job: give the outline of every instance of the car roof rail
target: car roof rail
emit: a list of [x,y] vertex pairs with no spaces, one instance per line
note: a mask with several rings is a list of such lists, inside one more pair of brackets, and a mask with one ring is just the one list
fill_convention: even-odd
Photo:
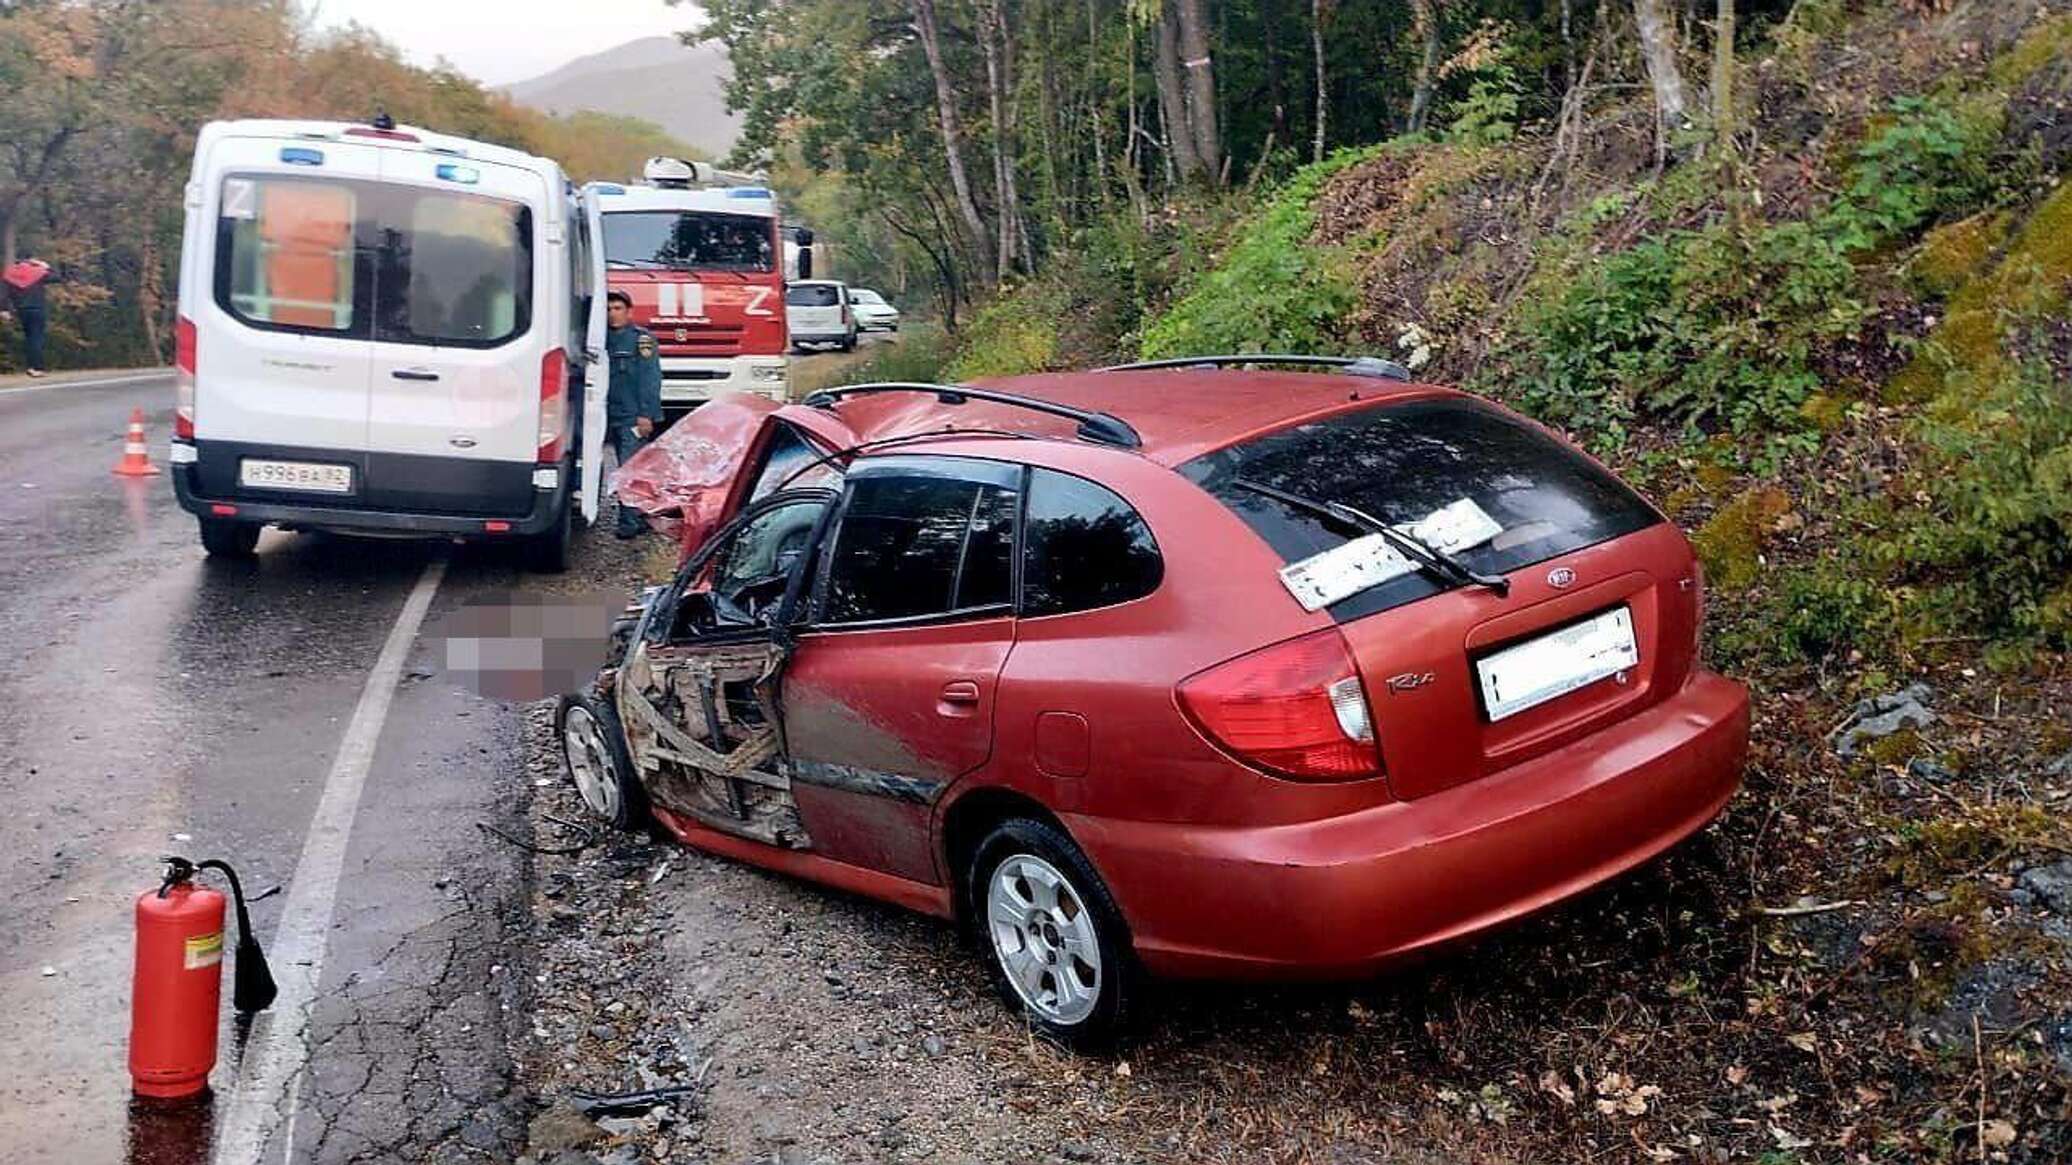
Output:
[[809,407],[830,409],[843,397],[900,392],[933,394],[943,404],[961,404],[971,400],[981,400],[1078,421],[1077,435],[1082,439],[1129,449],[1141,448],[1142,438],[1129,423],[1109,413],[1083,409],[1024,395],[957,385],[901,381],[860,384],[819,390],[808,395],[801,403]]
[[1307,354],[1281,354],[1251,353],[1178,357],[1130,363],[1101,368],[1101,372],[1155,370],[1159,369],[1232,366],[1266,364],[1325,366],[1337,368],[1346,374],[1407,382],[1413,379],[1410,370],[1397,362],[1373,356],[1348,357]]

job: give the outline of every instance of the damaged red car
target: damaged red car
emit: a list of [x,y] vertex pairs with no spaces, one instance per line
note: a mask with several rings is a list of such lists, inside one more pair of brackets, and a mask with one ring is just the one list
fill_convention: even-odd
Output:
[[873,384],[823,392],[795,405],[728,397],[695,413],[621,470],[618,490],[684,539],[683,568],[633,607],[594,689],[563,700],[558,726],[572,776],[589,807],[622,827],[653,821],[687,844],[969,924],[1001,994],[1049,1036],[1080,1043],[1114,1033],[1145,976],[1351,977],[1532,913],[1641,864],[1708,824],[1738,787],[1749,735],[1746,689],[1698,666],[1702,577],[1680,531],[1599,464],[1531,421],[1378,360],[1242,356],[954,385]]

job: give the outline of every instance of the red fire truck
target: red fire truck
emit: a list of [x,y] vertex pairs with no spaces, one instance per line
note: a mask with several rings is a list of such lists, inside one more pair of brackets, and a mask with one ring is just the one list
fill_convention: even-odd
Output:
[[608,288],[631,295],[634,321],[654,334],[660,351],[663,407],[671,418],[693,409],[719,391],[743,391],[782,401],[787,395],[785,289],[786,269],[793,253],[810,254],[810,234],[799,232],[796,252],[782,229],[775,195],[753,176],[719,170],[705,163],[657,156],[648,160],[638,184],[591,183],[584,196],[599,211]]

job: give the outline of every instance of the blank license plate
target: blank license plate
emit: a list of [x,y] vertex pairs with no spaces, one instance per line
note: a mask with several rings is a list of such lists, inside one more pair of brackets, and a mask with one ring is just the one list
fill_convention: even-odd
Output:
[[1484,704],[1491,722],[1500,720],[1635,666],[1639,661],[1629,608],[1622,606],[1582,622],[1499,651],[1477,662],[1476,669]]
[[349,465],[250,459],[241,461],[240,484],[245,487],[347,494],[352,492],[352,469]]

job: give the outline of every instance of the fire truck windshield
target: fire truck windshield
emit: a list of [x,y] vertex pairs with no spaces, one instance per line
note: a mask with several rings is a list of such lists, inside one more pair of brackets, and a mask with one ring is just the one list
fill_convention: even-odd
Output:
[[771,219],[760,216],[666,210],[610,212],[603,216],[606,265],[616,269],[714,270],[768,273],[774,268]]

